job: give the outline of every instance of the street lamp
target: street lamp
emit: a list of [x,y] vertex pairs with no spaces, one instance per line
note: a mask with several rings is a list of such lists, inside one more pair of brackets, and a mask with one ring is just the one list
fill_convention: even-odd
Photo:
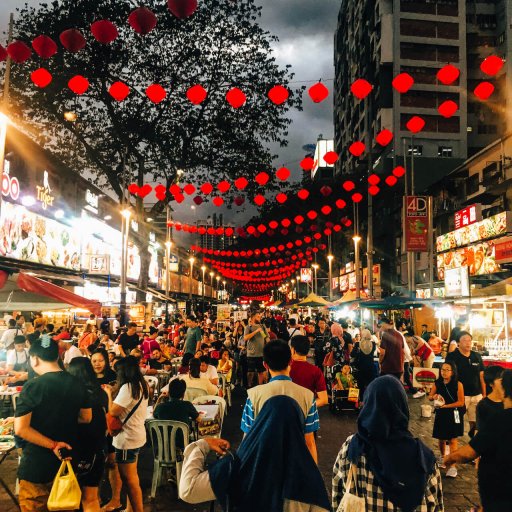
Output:
[[166,263],[165,267],[166,271],[165,294],[166,298],[165,316],[166,322],[165,320],[166,325],[169,325],[169,304],[170,282],[170,254],[172,243],[170,240],[166,240],[165,245]]
[[122,221],[122,246],[121,279],[120,305],[121,325],[126,325],[126,307],[127,285],[127,264],[128,260],[127,256],[130,220],[132,213],[129,208],[126,208],[121,211]]
[[332,277],[332,264],[334,257],[331,253],[327,256],[329,267],[329,299],[331,302],[333,298]]
[[213,299],[213,282],[214,272],[210,272],[209,274],[210,278],[210,286],[211,290],[210,294]]
[[[292,287],[291,285],[292,291],[291,289],[292,296],[293,298],[293,294],[295,286],[295,279],[291,279],[291,281]],[[295,299],[297,298],[295,293]]]
[[361,240],[360,236],[356,234],[353,238],[355,250],[355,261],[356,283],[356,300],[360,299],[361,282],[360,281],[360,265],[359,244]]
[[219,293],[219,286],[220,276],[217,275],[216,278],[217,283],[216,284],[216,294],[217,302],[219,297],[218,291]]
[[202,283],[201,287],[202,291],[202,312],[204,316],[204,304],[205,290],[204,292],[205,284],[205,276],[206,266],[202,265],[201,267],[202,275]]
[[193,283],[193,267],[195,260],[195,259],[193,256],[189,258],[190,266],[190,273],[189,277],[190,281],[189,292],[189,299],[191,302],[192,298],[192,293],[193,287],[192,289]]
[[296,298],[299,299],[300,299],[300,277],[298,274],[296,277]]
[[319,268],[319,264],[315,263],[311,265],[314,271],[314,292],[316,295],[318,290],[317,285],[317,272]]
[[223,302],[227,302],[226,286],[226,282],[224,279],[223,284]]

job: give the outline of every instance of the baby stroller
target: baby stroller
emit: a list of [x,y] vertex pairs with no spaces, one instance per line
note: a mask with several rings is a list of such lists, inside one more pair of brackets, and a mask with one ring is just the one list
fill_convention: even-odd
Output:
[[[334,380],[330,380],[327,385],[330,399],[329,404],[329,410],[334,414],[341,413],[346,411],[358,413],[359,409],[359,400],[360,402],[359,390],[357,386],[357,382],[354,378],[349,389],[338,389],[336,377]],[[333,368],[335,375],[342,372],[342,365],[337,365]],[[352,368],[350,368],[350,374],[353,378]]]

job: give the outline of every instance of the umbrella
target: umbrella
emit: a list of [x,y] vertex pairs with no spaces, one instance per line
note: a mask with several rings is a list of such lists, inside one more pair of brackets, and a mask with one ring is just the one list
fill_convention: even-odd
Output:
[[329,306],[330,304],[328,301],[319,296],[314,293],[310,293],[307,297],[297,304],[297,306],[310,307],[318,307]]

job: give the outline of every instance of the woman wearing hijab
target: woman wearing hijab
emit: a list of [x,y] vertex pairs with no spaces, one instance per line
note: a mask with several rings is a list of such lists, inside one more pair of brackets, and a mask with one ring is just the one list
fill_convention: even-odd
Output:
[[[198,503],[217,500],[225,512],[330,512],[329,500],[321,474],[304,441],[304,416],[295,400],[287,396],[279,395],[267,400],[250,431],[246,436],[236,453],[229,452],[229,442],[217,439],[203,439],[187,446],[184,452],[184,462],[179,487],[180,498],[189,503]],[[210,449],[225,456],[207,470],[203,469]]]
[[[365,512],[440,512],[444,511],[441,478],[433,452],[419,440],[414,438],[408,429],[409,413],[406,394],[400,381],[390,375],[377,378],[368,387],[364,396],[364,405],[358,417],[358,432],[346,440],[339,453],[333,469],[332,509],[337,509],[345,493],[357,494],[365,500]],[[356,476],[356,486],[345,490],[347,478],[353,465]]]

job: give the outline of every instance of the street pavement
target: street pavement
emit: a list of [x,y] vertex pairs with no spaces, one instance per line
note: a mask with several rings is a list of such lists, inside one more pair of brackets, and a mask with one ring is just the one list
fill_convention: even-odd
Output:
[[[334,414],[324,407],[320,412],[321,427],[317,441],[319,460],[319,467],[329,492],[331,491],[332,468],[340,447],[346,438],[356,430],[356,415],[352,412]],[[465,512],[478,503],[477,480],[475,465],[464,465],[458,467],[459,475],[456,479],[443,478],[443,486],[446,512]],[[158,491],[156,500],[152,502],[145,498],[145,512],[210,512],[210,504],[188,505],[177,499],[175,486],[165,483]],[[229,440],[235,449],[242,440],[242,434],[239,428],[243,405],[245,400],[245,392],[238,388],[234,392],[232,407],[229,411],[223,426],[223,437]],[[431,436],[433,424],[433,419],[420,418],[420,404],[425,403],[425,399],[416,400],[410,399],[411,418],[410,427],[413,434],[421,439],[438,454],[436,443]],[[139,471],[145,496],[149,494],[151,484],[152,468],[151,449],[147,446],[141,457]],[[13,489],[17,460],[12,454],[0,467],[0,475]],[[18,510],[13,504],[4,490],[0,488],[0,512],[14,512]],[[465,436],[461,441],[464,445],[469,439]],[[221,511],[218,506],[215,511]]]

